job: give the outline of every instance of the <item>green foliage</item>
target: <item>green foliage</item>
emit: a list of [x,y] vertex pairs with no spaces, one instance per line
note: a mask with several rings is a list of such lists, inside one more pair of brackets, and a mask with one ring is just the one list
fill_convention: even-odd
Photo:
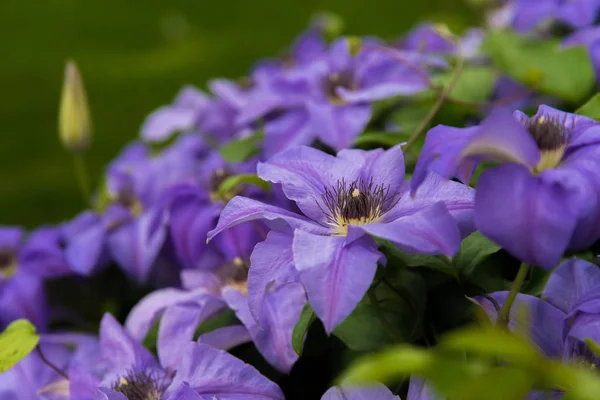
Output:
[[292,337],[292,344],[294,349],[298,355],[302,355],[303,345],[307,332],[311,324],[316,320],[316,316],[311,306],[307,302],[302,311],[298,321],[293,330]]
[[587,116],[596,120],[600,122],[600,93],[598,93],[593,96],[585,103],[574,112],[581,115]]
[[359,147],[367,145],[376,145],[380,146],[391,147],[401,143],[407,141],[410,135],[404,133],[398,132],[366,132],[357,137],[354,142],[354,145]]
[[231,193],[236,193],[239,186],[244,184],[249,185],[255,186],[264,190],[268,192],[270,191],[270,183],[261,179],[255,174],[242,174],[229,177],[222,182],[217,191],[216,196],[219,198],[231,198]]
[[[498,73],[488,66],[476,66],[467,66],[463,68],[457,80],[448,97],[454,100],[465,102],[482,103],[488,101],[494,89]],[[437,85],[443,87],[447,86],[451,80],[454,72],[450,71],[443,74],[438,75],[433,78],[433,82]]]
[[595,83],[594,71],[587,51],[585,47],[575,47],[561,48],[558,40],[552,39],[534,39],[507,31],[490,31],[485,42],[485,47],[489,52],[494,63],[500,70],[523,84],[537,88],[544,93],[558,97],[568,102],[577,103],[589,94]]
[[264,132],[258,131],[252,135],[239,139],[230,141],[219,148],[219,152],[225,161],[233,163],[246,161],[247,160],[259,152],[261,143],[264,138]]
[[20,319],[10,323],[4,331],[0,335],[0,373],[4,372],[10,369],[26,357],[35,349],[39,342],[39,336],[36,332],[36,328],[27,319]]

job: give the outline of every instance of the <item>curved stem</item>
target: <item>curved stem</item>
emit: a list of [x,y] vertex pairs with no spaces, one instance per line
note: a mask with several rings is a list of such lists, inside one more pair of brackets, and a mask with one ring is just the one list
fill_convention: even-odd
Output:
[[510,312],[513,304],[526,278],[530,268],[527,263],[521,263],[519,270],[512,285],[509,293],[506,299],[499,312],[498,317],[498,324],[507,327],[510,320]]
[[58,374],[67,380],[69,380],[69,378],[67,374],[66,374],[51,362],[45,357],[41,350],[40,346],[37,346],[36,349],[39,356],[42,362],[52,369]]
[[408,140],[405,146],[403,146],[403,151],[405,151],[411,146],[412,146],[418,137],[435,116],[447,98],[458,81],[458,80],[463,69],[465,59],[460,50],[458,53],[455,68],[450,81],[446,87],[440,92],[436,101],[425,118],[421,122],[414,132]]
[[88,176],[83,156],[79,153],[74,153],[73,155],[74,167],[80,191],[84,199],[86,206],[89,205],[90,201],[91,195]]
[[375,312],[375,315],[380,322],[382,326],[389,336],[394,340],[399,341],[403,341],[403,338],[398,334],[393,326],[389,322],[385,317],[381,308],[374,290],[374,288],[370,288],[367,293],[368,293],[369,299],[372,305]]

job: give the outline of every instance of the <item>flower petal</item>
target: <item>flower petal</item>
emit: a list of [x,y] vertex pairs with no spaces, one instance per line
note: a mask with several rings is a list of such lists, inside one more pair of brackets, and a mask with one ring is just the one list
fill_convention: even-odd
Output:
[[373,240],[365,236],[348,243],[346,237],[314,235],[297,229],[294,234],[293,248],[295,264],[300,273],[300,279],[306,290],[309,301],[317,316],[322,320],[328,334],[349,315],[364,295],[371,284],[377,268],[377,261],[383,257]]
[[198,339],[198,343],[203,343],[215,348],[223,350],[228,350],[241,344],[246,343],[252,340],[247,328],[243,325],[234,325],[216,329],[202,335]]
[[274,231],[270,231],[265,241],[258,243],[255,247],[250,259],[251,265],[248,276],[248,304],[250,312],[256,321],[260,321],[264,300],[268,293],[268,290],[277,282],[294,282],[299,281],[299,277],[293,263],[293,251],[292,247],[293,237],[291,233]]
[[303,216],[278,207],[269,205],[246,197],[236,196],[227,204],[221,213],[216,228],[207,233],[208,240],[210,240],[218,234],[228,228],[246,221],[260,219],[264,219],[275,222],[282,221],[293,228],[297,228],[311,232],[326,234],[328,229],[317,224]]
[[186,346],[181,364],[170,387],[177,387],[185,381],[203,397],[210,398],[214,396],[220,400],[266,400],[271,399],[284,400],[283,394],[278,386],[263,376],[252,366],[223,351],[211,347],[205,344],[192,342]]
[[561,263],[551,275],[542,294],[543,298],[551,304],[566,313],[568,313],[576,303],[580,300],[582,296],[593,288],[600,285],[600,270],[598,266],[586,261],[572,258]]
[[371,117],[371,107],[369,103],[363,103],[347,105],[333,105],[327,102],[312,102],[307,105],[312,131],[316,133],[322,142],[337,150],[349,148],[358,135],[363,132]]
[[265,128],[265,137],[264,148],[266,157],[270,157],[278,153],[300,145],[309,145],[317,138],[310,124],[309,116],[305,110],[300,109],[298,110],[290,110],[280,117],[266,123]]
[[408,253],[433,254],[443,254],[451,257],[459,250],[461,239],[461,234],[456,223],[443,202],[437,202],[414,214],[402,217],[390,222],[349,227],[349,234],[356,229],[375,236],[389,240]]
[[426,381],[422,379],[414,377],[411,377],[409,383],[409,387],[407,396],[407,400],[438,400],[439,398],[434,392],[430,385],[426,383]]
[[550,268],[555,266],[569,244],[578,216],[570,203],[570,194],[561,184],[551,181],[549,173],[533,177],[525,167],[513,164],[507,164],[485,171],[480,178],[475,200],[475,212],[476,224],[482,233],[501,246],[514,256],[529,264]]

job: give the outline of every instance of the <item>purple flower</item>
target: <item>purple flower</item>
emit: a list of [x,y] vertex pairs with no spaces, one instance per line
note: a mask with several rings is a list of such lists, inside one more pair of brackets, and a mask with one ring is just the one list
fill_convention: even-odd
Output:
[[[265,242],[259,243],[253,254],[252,251],[260,236],[256,226],[249,223],[237,226],[218,238],[205,249],[207,256],[216,267],[212,269],[190,269],[182,271],[183,290],[171,288],[159,290],[148,295],[135,306],[128,317],[126,325],[134,337],[142,339],[154,323],[160,318],[158,335],[159,355],[163,363],[180,357],[185,344],[193,339],[196,329],[201,323],[228,308],[232,309],[243,324],[224,327],[200,336],[199,341],[224,349],[252,340],[265,359],[281,371],[288,373],[298,357],[291,343],[293,329],[306,301],[305,293],[292,267],[288,265],[288,273],[275,283],[260,279],[249,281],[248,272],[251,260],[258,254],[268,257],[268,268],[273,268],[284,262],[291,263],[291,251],[286,254],[274,253],[273,250],[279,251],[276,245],[286,239],[291,246],[291,236],[271,231]],[[252,315],[249,305],[249,299],[260,299],[260,313]]]
[[451,54],[455,52],[456,48],[455,43],[446,35],[441,32],[434,24],[428,23],[421,23],[404,36],[400,42],[398,47],[402,49],[425,53],[430,53]]
[[[265,154],[269,156],[298,145],[307,145],[317,139],[337,150],[349,147],[354,139],[363,131],[371,117],[371,102],[403,94],[414,94],[427,88],[427,84],[419,74],[386,52],[379,49],[363,48],[354,56],[347,39],[338,39],[320,56],[313,58],[312,62],[293,68],[281,70],[255,90],[247,107],[241,110],[237,118],[238,124],[245,124],[266,116],[265,131]],[[399,52],[404,58],[420,67],[445,67],[446,63],[442,59],[409,51]],[[391,53],[398,51],[390,48]]]
[[71,391],[81,395],[73,400],[94,398],[116,400],[125,400],[135,395],[140,398],[166,399],[199,399],[216,397],[220,399],[284,399],[278,386],[265,378],[251,366],[222,351],[201,343],[188,342],[181,351],[181,357],[174,364],[166,365],[159,363],[148,350],[126,332],[110,314],[106,314],[101,322],[100,335],[100,351],[103,369],[90,372],[90,364],[82,364],[77,368],[71,368],[70,375]]
[[483,160],[499,162],[499,166],[486,170],[479,178],[475,203],[475,220],[479,230],[522,261],[548,268],[555,266],[566,249],[584,249],[600,237],[600,182],[597,177],[600,149],[600,125],[589,118],[559,111],[547,106],[540,106],[537,114],[530,118],[517,111],[513,116],[503,111],[495,112],[479,126],[467,128],[454,128],[439,125],[430,131],[413,176],[412,190],[414,194],[428,170],[434,171],[445,177],[456,176],[464,182],[468,182],[478,162]]
[[[209,240],[224,230],[242,222],[257,219],[267,219],[275,228],[292,227],[293,238],[279,241],[280,252],[287,255],[291,246],[294,265],[307,292],[309,301],[329,332],[347,317],[370,286],[379,262],[385,261],[371,235],[389,240],[405,251],[415,253],[452,255],[459,249],[461,237],[472,230],[472,201],[474,190],[463,185],[445,180],[431,173],[426,181],[427,189],[414,199],[408,195],[408,184],[404,182],[404,162],[400,146],[386,151],[343,150],[335,157],[315,149],[301,146],[276,155],[267,162],[258,165],[258,174],[262,179],[280,184],[287,198],[296,202],[302,214],[239,196],[232,199],[223,210],[216,228],[208,234]],[[279,268],[254,256],[249,275],[259,274],[264,283],[277,279],[279,269],[288,266],[282,262]],[[252,309],[258,305],[251,301]]]
[[380,383],[376,383],[371,386],[365,387],[359,387],[344,385],[331,387],[321,398],[321,400],[400,400],[400,397],[393,394],[387,387]]
[[[528,331],[530,336],[545,354],[551,357],[557,357],[581,362],[585,364],[600,365],[599,361],[587,348],[583,340],[588,338],[600,343],[600,335],[597,328],[600,323],[600,301],[598,300],[600,291],[600,270],[598,266],[582,260],[570,259],[559,265],[550,278],[542,294],[542,299],[524,294],[519,294],[511,310],[510,329],[518,331]],[[496,319],[496,311],[488,300],[481,298],[478,300],[492,319]],[[507,296],[508,292],[499,292],[491,294],[501,307]],[[527,309],[528,320],[524,321],[519,316],[521,312],[520,308]]]

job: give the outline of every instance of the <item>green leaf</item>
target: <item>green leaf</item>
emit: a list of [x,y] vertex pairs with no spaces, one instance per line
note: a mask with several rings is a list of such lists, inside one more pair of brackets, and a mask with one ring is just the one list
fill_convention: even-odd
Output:
[[600,345],[592,339],[590,338],[585,338],[584,341],[588,348],[596,357],[600,357]]
[[453,260],[454,265],[463,273],[468,275],[482,262],[490,255],[495,253],[501,249],[501,247],[488,239],[478,231],[476,231],[463,240],[459,251],[456,255]]
[[303,355],[302,354],[304,339],[309,328],[312,323],[316,320],[316,316],[313,311],[310,304],[306,303],[302,311],[297,323],[293,329],[292,338],[292,344],[294,349],[299,356]]
[[389,147],[391,147],[403,142],[406,142],[410,136],[409,134],[397,132],[365,132],[356,138],[354,142],[354,146],[361,146],[374,144]]
[[229,177],[222,182],[217,191],[216,195],[220,198],[232,198],[231,194],[237,192],[237,187],[243,184],[246,184],[258,187],[268,192],[270,191],[270,183],[261,179],[255,174],[241,174]]
[[531,371],[520,369],[505,367],[496,367],[490,369],[480,376],[476,378],[461,382],[462,383],[452,394],[450,397],[463,400],[479,400],[483,399],[490,400],[520,400],[525,398],[534,385],[536,377]]
[[586,48],[582,46],[562,48],[558,40],[552,39],[535,39],[507,31],[490,31],[483,46],[488,50],[495,65],[510,76],[523,84],[536,88],[545,93],[575,103],[586,97],[595,85],[594,71]]
[[[491,68],[487,66],[467,66],[462,71],[449,96],[453,99],[461,101],[480,103],[488,100],[493,92],[498,74]],[[432,77],[433,82],[439,86],[446,87],[452,79],[453,72],[451,71]]]
[[385,383],[414,374],[422,375],[423,372],[434,365],[435,359],[435,355],[429,351],[406,345],[399,345],[401,346],[392,347],[383,352],[368,355],[360,359],[350,366],[338,381],[341,382],[363,384],[375,381]]
[[194,335],[195,341],[202,334],[208,333],[220,328],[242,324],[236,316],[234,310],[228,309],[217,314],[213,317],[202,322],[196,330]]
[[538,363],[542,357],[538,351],[525,339],[515,334],[499,328],[487,326],[477,326],[464,328],[449,334],[439,343],[440,347],[444,349],[464,351],[484,356],[510,360],[518,365],[529,366]]
[[592,97],[584,104],[575,111],[576,114],[583,115],[594,119],[600,122],[600,93],[597,93]]
[[13,367],[33,351],[36,347],[39,341],[39,335],[36,334],[35,326],[25,319],[19,319],[9,324],[5,330],[0,335],[0,373],[4,372]]
[[233,140],[220,147],[219,152],[225,161],[233,163],[238,162],[242,162],[247,160],[259,152],[259,147],[264,137],[264,132],[260,131],[252,135],[241,139]]

